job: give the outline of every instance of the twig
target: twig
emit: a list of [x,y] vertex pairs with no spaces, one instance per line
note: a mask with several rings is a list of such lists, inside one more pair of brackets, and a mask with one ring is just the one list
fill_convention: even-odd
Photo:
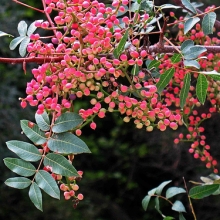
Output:
[[16,3],[20,4],[24,6],[32,9],[42,13],[46,13],[44,11],[39,9],[26,4],[21,2],[17,0],[11,0],[14,1]]
[[193,206],[189,195],[187,186],[185,180],[184,176],[183,179],[185,187],[189,202],[192,213],[194,217],[194,220],[198,220],[197,219]]

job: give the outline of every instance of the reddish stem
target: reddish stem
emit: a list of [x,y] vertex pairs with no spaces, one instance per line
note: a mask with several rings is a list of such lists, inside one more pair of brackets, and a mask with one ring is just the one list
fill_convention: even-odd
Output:
[[[13,64],[26,62],[27,63],[36,63],[40,64],[48,62],[58,62],[62,60],[63,58],[63,56],[59,56],[60,57],[37,57],[19,58],[4,58],[0,57],[0,63],[9,63]],[[153,46],[148,47],[150,55],[152,53],[178,53],[178,51],[176,51],[181,49],[180,46],[167,46],[161,47],[157,45],[153,45]],[[217,54],[215,53],[220,53],[220,46],[203,46],[207,49],[207,53],[212,53]],[[113,58],[112,54],[100,54],[100,57],[106,56]]]
[[44,13],[44,11],[39,9],[26,4],[21,2],[17,0],[11,0],[14,1],[16,3],[20,4],[26,7],[30,8],[39,12]]

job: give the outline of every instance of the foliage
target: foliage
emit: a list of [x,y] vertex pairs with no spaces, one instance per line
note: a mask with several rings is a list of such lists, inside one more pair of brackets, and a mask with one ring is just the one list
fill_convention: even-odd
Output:
[[[9,186],[20,189],[30,186],[29,195],[31,200],[38,209],[42,210],[42,200],[41,189],[54,198],[60,199],[59,184],[66,200],[73,199],[74,207],[84,198],[82,194],[75,195],[78,188],[76,181],[82,178],[82,171],[77,171],[72,164],[75,155],[83,153],[90,153],[88,146],[79,137],[82,133],[82,128],[89,123],[91,129],[95,130],[97,126],[97,120],[106,117],[107,113],[117,113],[123,116],[123,121],[128,123],[131,119],[138,129],[145,128],[148,133],[156,128],[163,132],[168,128],[175,130],[180,126],[185,125],[188,131],[185,135],[181,133],[174,141],[177,145],[181,141],[192,142],[189,152],[206,163],[206,168],[212,168],[214,173],[218,173],[217,162],[209,153],[210,146],[205,142],[204,129],[200,124],[219,110],[218,86],[220,74],[218,72],[220,68],[218,38],[211,38],[207,35],[213,33],[214,27],[217,23],[215,11],[219,8],[210,7],[203,13],[198,13],[195,5],[186,0],[181,1],[183,6],[177,6],[170,4],[156,6],[150,1],[113,1],[111,7],[96,1],[64,1],[47,0],[42,1],[44,10],[29,7],[45,14],[47,20],[37,20],[27,28],[27,22],[21,21],[18,25],[18,31],[20,36],[11,41],[9,49],[14,50],[20,43],[19,52],[23,58],[27,52],[27,56],[21,60],[0,59],[0,62],[23,62],[24,73],[26,70],[26,62],[40,63],[39,67],[32,69],[33,78],[27,85],[25,98],[20,98],[22,108],[26,108],[28,103],[32,106],[38,106],[35,116],[36,124],[28,120],[21,120],[21,127],[23,132],[34,144],[18,141],[7,141],[7,147],[22,159],[5,158],[4,163],[8,168],[22,177],[9,178],[5,183]],[[196,188],[192,188],[189,194],[192,198],[204,198],[203,191],[208,192],[204,195],[208,196],[218,190],[218,183],[213,185]],[[173,23],[168,23],[164,13],[164,9],[182,9],[188,12],[185,18],[176,18],[174,13],[170,11],[170,16],[176,19]],[[172,27],[178,25],[179,30],[178,37],[171,42],[168,37],[167,27]],[[153,194],[160,196],[163,188],[168,182],[159,186],[144,199],[144,210]],[[172,206],[173,211],[180,212],[180,219],[184,219],[182,213],[186,210],[178,199]],[[75,103],[79,100],[90,102],[92,107],[75,109]],[[159,42],[155,45],[150,45],[149,34],[159,34]],[[179,188],[168,191],[167,199],[183,191]],[[202,106],[207,101],[211,107],[201,113],[198,108]],[[44,37],[34,33],[38,28],[48,31]],[[156,208],[165,220],[173,217],[165,217],[160,210],[158,196],[156,202]],[[12,36],[1,31],[0,36]],[[30,162],[38,162],[37,168]],[[51,42],[44,40],[51,38]],[[154,31],[157,27],[160,31]]]

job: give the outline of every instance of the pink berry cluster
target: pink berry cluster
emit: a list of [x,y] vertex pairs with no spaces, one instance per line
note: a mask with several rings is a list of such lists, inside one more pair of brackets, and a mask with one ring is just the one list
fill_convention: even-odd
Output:
[[[21,100],[21,105],[24,109],[28,103],[32,106],[37,106],[37,113],[42,114],[45,110],[49,113],[55,113],[56,117],[67,111],[74,111],[75,99],[90,102],[90,107],[86,109],[82,108],[78,112],[84,120],[83,124],[75,130],[76,135],[81,135],[81,128],[86,124],[90,124],[91,129],[96,129],[95,118],[105,118],[106,113],[117,112],[123,115],[124,122],[133,121],[137,128],[144,128],[149,132],[156,128],[163,132],[168,128],[175,130],[184,123],[188,130],[186,135],[182,134],[173,142],[177,143],[181,140],[187,140],[192,142],[189,152],[193,153],[195,158],[199,158],[206,163],[207,168],[213,167],[215,173],[219,172],[215,167],[217,163],[208,152],[209,148],[205,141],[204,130],[201,124],[205,119],[210,118],[213,112],[219,111],[219,83],[210,78],[207,98],[211,105],[209,112],[200,114],[197,110],[201,105],[195,95],[195,87],[191,85],[184,109],[180,109],[180,91],[183,86],[183,79],[186,73],[190,73],[191,69],[184,68],[183,61],[173,64],[171,60],[172,54],[160,54],[160,63],[158,71],[162,74],[167,70],[174,67],[175,71],[173,78],[165,90],[159,96],[156,85],[159,80],[149,76],[148,72],[144,71],[146,61],[158,59],[156,54],[150,54],[147,48],[141,45],[142,36],[134,31],[135,24],[146,28],[151,19],[147,13],[134,13],[121,19],[117,17],[119,12],[124,13],[129,0],[114,0],[111,8],[97,1],[83,0],[45,0],[45,12],[48,21],[35,22],[36,27],[47,30],[51,41],[47,42],[38,34],[31,35],[31,42],[27,48],[29,57],[51,58],[51,62],[46,62],[36,68],[32,69],[33,78],[27,85],[26,91],[27,96]],[[178,22],[184,18],[175,21],[179,23],[179,31],[176,45],[187,39],[192,39],[197,45],[202,42],[206,45],[214,45],[220,42],[218,38],[211,38],[204,35],[199,24],[186,35],[183,34],[183,24]],[[207,59],[200,59],[200,65],[204,70],[213,69],[220,71],[219,54],[207,54]],[[125,34],[128,34],[128,48],[122,50],[118,57],[113,54],[119,48],[120,41]],[[62,185],[62,191],[65,187],[65,198],[75,197],[74,190],[70,186]],[[197,78],[198,74],[194,73],[192,77]],[[52,58],[61,58],[55,62]],[[138,69],[137,73],[134,69]]]

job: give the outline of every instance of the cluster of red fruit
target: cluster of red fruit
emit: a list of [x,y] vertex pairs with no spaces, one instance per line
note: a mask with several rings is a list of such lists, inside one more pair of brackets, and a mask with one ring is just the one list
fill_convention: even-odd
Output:
[[[186,73],[190,73],[190,69],[184,68],[183,61],[173,64],[170,58],[173,54],[160,54],[160,61],[159,70],[160,74],[173,67],[175,68],[174,76],[167,88],[159,96],[156,85],[159,80],[149,76],[148,72],[144,71],[146,61],[157,59],[157,54],[149,54],[147,48],[141,46],[141,35],[135,34],[131,26],[139,25],[146,29],[149,17],[147,13],[142,14],[134,13],[130,17],[124,16],[121,20],[117,16],[119,12],[124,12],[129,0],[114,0],[111,8],[97,1],[83,0],[45,0],[46,5],[45,12],[49,21],[37,22],[35,26],[55,33],[50,42],[44,42],[38,34],[33,34],[31,38],[32,42],[27,46],[28,57],[36,57],[51,58],[51,62],[46,63],[32,70],[34,79],[29,82],[26,89],[27,97],[22,99],[21,106],[26,108],[27,102],[32,106],[38,106],[37,114],[41,114],[45,111],[55,113],[57,117],[67,111],[74,111],[74,99],[89,98],[91,107],[87,109],[80,109],[79,113],[83,118],[85,123],[89,123],[92,129],[96,129],[95,117],[104,118],[107,112],[118,112],[124,116],[124,121],[129,122],[132,118],[138,129],[145,126],[147,131],[152,131],[155,127],[164,132],[168,126],[175,131],[181,125],[186,125],[189,133],[186,135],[186,139],[193,142],[189,152],[194,153],[194,157],[206,162],[206,167],[213,167],[215,173],[219,172],[215,167],[217,163],[209,154],[209,147],[205,142],[205,136],[201,134],[204,130],[200,125],[203,120],[211,117],[212,113],[219,110],[218,82],[211,81],[207,97],[212,106],[207,113],[203,113],[199,117],[198,112],[193,110],[198,107],[201,105],[195,95],[195,88],[192,84],[184,109],[180,109],[180,90],[183,86],[183,79]],[[197,43],[204,42],[210,45],[220,42],[217,38],[211,39],[204,35],[199,25],[185,36],[183,34],[183,24],[179,24],[179,42],[192,38]],[[219,55],[208,54],[208,60],[200,59],[201,68],[219,70],[219,61],[216,66]],[[128,33],[129,48],[121,51],[119,46],[121,38]],[[185,139],[182,133],[175,142]],[[114,54],[117,49],[121,52],[117,58]],[[80,127],[75,131],[77,135],[81,135]],[[53,19],[49,16],[53,12],[57,13]],[[52,61],[59,56],[61,61]],[[137,67],[137,72],[130,70]],[[69,199],[70,191],[65,197]],[[195,80],[198,75],[194,74]]]

